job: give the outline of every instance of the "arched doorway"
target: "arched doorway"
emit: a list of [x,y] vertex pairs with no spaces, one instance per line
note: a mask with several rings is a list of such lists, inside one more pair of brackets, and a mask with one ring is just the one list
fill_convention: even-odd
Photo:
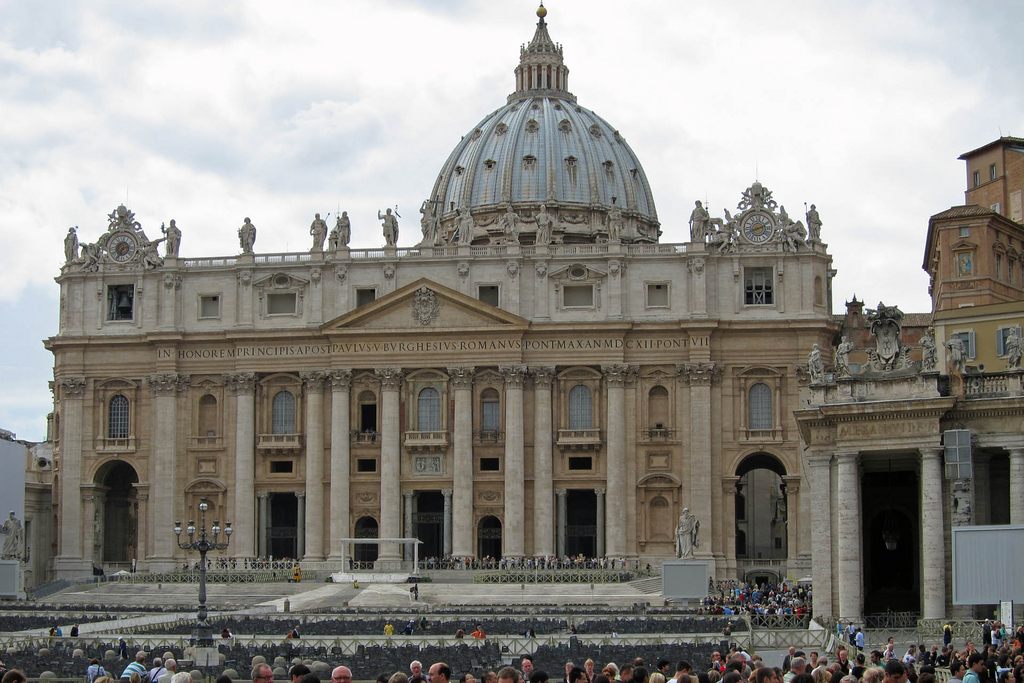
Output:
[[[885,471],[867,471],[862,478],[862,554],[864,590],[864,613],[876,615],[890,611],[916,613],[920,611],[920,574],[921,570],[919,480],[916,472],[901,463],[891,470],[888,464]],[[889,549],[886,544],[887,536],[893,548]]]
[[138,532],[138,499],[135,485],[139,480],[135,469],[125,461],[113,461],[104,465],[97,471],[95,482],[105,493],[97,495],[94,500],[93,538],[96,555],[102,563],[128,563],[137,558]]
[[[377,520],[367,515],[356,520],[354,537],[359,538],[369,538],[376,539],[379,535],[379,526]],[[355,562],[368,563],[372,563],[376,561],[378,557],[379,544],[357,544],[354,545],[353,556]]]
[[754,563],[770,560],[786,560],[788,556],[787,538],[788,518],[788,509],[785,484],[783,478],[786,474],[785,467],[777,457],[763,452],[749,455],[737,467],[736,474],[739,478],[736,496],[736,548],[738,560],[747,560]]
[[496,516],[485,516],[478,522],[478,557],[482,559],[486,557],[500,558],[502,555],[502,527],[501,522]]

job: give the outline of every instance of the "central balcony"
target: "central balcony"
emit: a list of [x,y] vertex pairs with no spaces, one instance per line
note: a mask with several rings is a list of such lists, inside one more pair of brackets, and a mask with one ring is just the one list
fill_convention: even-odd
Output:
[[257,450],[269,453],[280,453],[293,452],[301,450],[303,445],[302,434],[259,434],[257,441]]
[[440,452],[446,449],[448,445],[448,436],[446,431],[405,431],[405,445],[408,450],[412,452]]
[[560,429],[557,435],[557,445],[560,450],[565,451],[585,451],[598,450],[602,446],[603,440],[602,430],[598,429],[570,429],[566,430]]

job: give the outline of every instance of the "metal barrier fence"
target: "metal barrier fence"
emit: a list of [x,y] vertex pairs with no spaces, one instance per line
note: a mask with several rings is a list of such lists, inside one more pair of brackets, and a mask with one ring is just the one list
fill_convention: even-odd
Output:
[[642,578],[648,578],[655,575],[653,570],[636,569],[525,569],[479,570],[474,573],[474,583],[497,584],[558,583],[588,584],[595,583],[623,583]]

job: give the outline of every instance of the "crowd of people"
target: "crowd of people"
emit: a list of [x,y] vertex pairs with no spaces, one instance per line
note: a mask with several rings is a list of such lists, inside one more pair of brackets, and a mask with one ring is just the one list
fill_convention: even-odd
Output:
[[785,614],[802,616],[811,612],[812,602],[812,592],[810,587],[801,584],[791,585],[786,583],[772,584],[765,583],[753,584],[731,580],[709,585],[709,595],[702,600],[702,609],[704,614],[728,615],[735,614],[762,615]]

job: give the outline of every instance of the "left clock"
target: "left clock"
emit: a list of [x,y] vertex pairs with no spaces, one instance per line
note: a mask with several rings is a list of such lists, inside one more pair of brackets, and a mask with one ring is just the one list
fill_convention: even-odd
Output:
[[126,234],[120,234],[113,237],[108,243],[108,252],[115,261],[122,262],[129,260],[136,254],[137,246],[135,239],[131,236]]

